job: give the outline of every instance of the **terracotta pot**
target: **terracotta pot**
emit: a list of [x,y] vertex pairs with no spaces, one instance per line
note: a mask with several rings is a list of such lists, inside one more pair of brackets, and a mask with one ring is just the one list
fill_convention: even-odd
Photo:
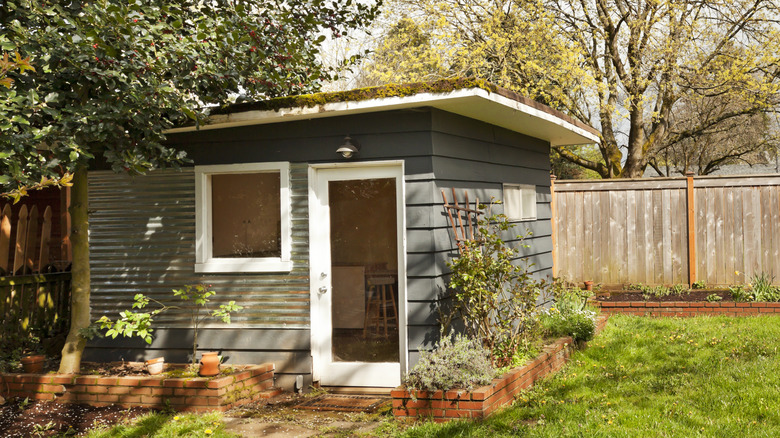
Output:
[[593,287],[593,281],[586,281],[584,282],[585,286],[585,290],[590,291],[592,291]]
[[218,352],[206,352],[202,354],[198,375],[203,376],[214,376],[219,374],[219,361]]
[[164,357],[160,357],[152,359],[146,361],[147,370],[150,375],[157,375],[163,372],[164,366]]
[[34,355],[32,356],[28,356],[21,359],[22,367],[25,373],[42,373],[45,362],[45,355]]

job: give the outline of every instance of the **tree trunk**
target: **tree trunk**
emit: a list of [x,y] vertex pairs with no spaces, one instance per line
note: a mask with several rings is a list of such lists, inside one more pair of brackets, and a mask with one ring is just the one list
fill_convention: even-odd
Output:
[[71,321],[70,328],[63,350],[59,369],[59,373],[67,374],[79,372],[83,351],[86,345],[86,339],[80,335],[79,331],[89,326],[91,322],[89,249],[88,234],[88,190],[87,167],[83,165],[78,167],[74,176],[70,212],[72,220],[71,236],[73,260],[72,266],[71,297]]

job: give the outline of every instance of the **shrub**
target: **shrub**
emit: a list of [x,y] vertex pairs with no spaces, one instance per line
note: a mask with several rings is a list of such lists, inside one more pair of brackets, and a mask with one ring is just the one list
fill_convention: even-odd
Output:
[[404,384],[411,390],[423,390],[428,391],[458,389],[472,390],[476,386],[480,386],[490,383],[495,374],[490,362],[490,353],[478,342],[460,334],[455,336],[449,335],[442,338],[434,350],[429,352],[421,351],[420,359],[404,379]]
[[552,337],[571,336],[575,342],[586,342],[593,338],[596,326],[595,321],[595,312],[587,310],[581,310],[563,313],[556,308],[552,308],[541,317],[541,322],[542,328],[546,335]]
[[755,301],[768,302],[775,302],[780,301],[780,288],[773,285],[775,277],[762,272],[761,273],[754,275],[750,283],[752,288],[753,294]]
[[[488,211],[485,218],[478,220],[477,240],[462,242],[460,256],[448,265],[452,271],[449,285],[454,291],[452,303],[453,314],[462,318],[466,333],[472,339],[481,339],[485,348],[491,352],[491,361],[496,368],[508,365],[517,350],[526,347],[531,341],[538,326],[537,298],[546,286],[545,280],[536,280],[529,271],[533,264],[520,257],[518,247],[506,243],[501,236],[513,227],[504,215],[493,215]],[[516,237],[521,243],[527,235]]]

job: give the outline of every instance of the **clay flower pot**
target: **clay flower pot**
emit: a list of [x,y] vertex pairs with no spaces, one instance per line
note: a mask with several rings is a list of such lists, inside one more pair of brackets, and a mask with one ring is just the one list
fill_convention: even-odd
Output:
[[154,358],[146,361],[147,372],[148,371],[150,375],[157,375],[163,372],[164,366],[164,357],[157,357],[159,358]]
[[208,376],[214,376],[219,374],[219,364],[220,360],[218,356],[218,352],[204,352],[202,356],[198,373],[201,376],[207,377]]
[[586,281],[584,282],[585,286],[585,290],[590,291],[592,291],[593,287],[593,281]]
[[45,362],[45,355],[34,355],[32,356],[28,356],[21,359],[22,368],[25,373],[42,373]]

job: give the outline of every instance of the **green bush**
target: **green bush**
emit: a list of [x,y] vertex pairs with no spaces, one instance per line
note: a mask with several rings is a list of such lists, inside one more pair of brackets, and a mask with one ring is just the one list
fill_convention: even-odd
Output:
[[554,337],[571,336],[575,342],[586,342],[593,338],[595,331],[595,312],[584,310],[579,311],[562,313],[553,307],[540,318],[543,331],[547,336]]
[[428,391],[458,389],[471,390],[475,387],[490,383],[496,373],[491,365],[489,352],[477,341],[471,340],[463,335],[450,336],[442,338],[434,350],[429,352],[421,350],[421,356],[417,364],[413,367],[404,380],[406,387],[413,390],[424,390]]
[[[545,281],[535,278],[530,269],[533,265],[525,258],[521,257],[519,248],[525,236],[517,236],[520,244],[506,243],[501,236],[507,234],[513,226],[503,214],[495,215],[488,210],[483,218],[479,220],[476,241],[467,241],[460,244],[460,256],[448,265],[452,271],[449,286],[454,291],[452,303],[453,311],[448,317],[459,317],[465,325],[465,333],[472,339],[481,339],[485,348],[490,351],[492,364],[497,368],[509,365],[516,352],[528,348],[535,338],[538,325],[537,299],[548,286]],[[447,322],[443,320],[443,326],[447,327]]]

